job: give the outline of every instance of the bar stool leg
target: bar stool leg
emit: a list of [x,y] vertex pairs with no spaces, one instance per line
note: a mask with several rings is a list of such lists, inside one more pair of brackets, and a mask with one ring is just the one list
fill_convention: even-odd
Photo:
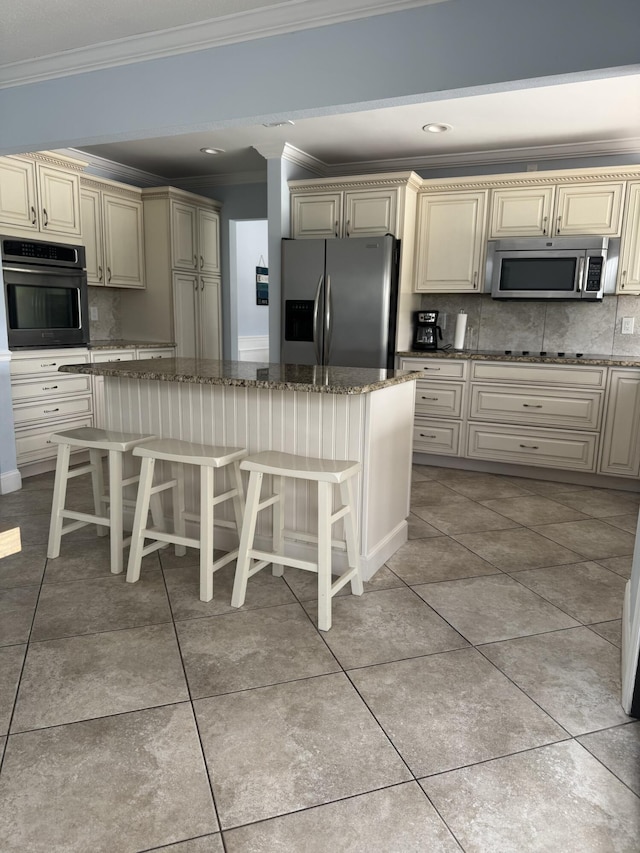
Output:
[[354,499],[353,477],[346,481],[340,484],[340,492],[342,503],[350,507],[350,511],[344,518],[344,525],[348,564],[355,571],[350,582],[352,595],[363,595],[363,583],[361,573],[359,547],[357,532],[357,506]]
[[248,486],[245,513],[241,532],[238,556],[231,603],[233,607],[240,607],[244,604],[251,560],[249,556],[249,551],[253,546],[263,476],[261,472],[251,471]]
[[237,491],[233,498],[233,505],[234,515],[238,537],[240,538],[245,510],[244,501],[244,492],[240,468],[238,462],[233,462],[231,468],[232,487]]
[[[185,507],[185,484],[184,479],[185,475],[184,466],[176,462],[171,462],[171,477],[178,482],[173,491],[173,516],[174,530],[177,535],[185,537],[186,533],[186,526],[184,517]],[[174,551],[176,556],[184,556],[187,550],[185,545],[174,544]]]
[[111,449],[108,453],[109,479],[109,499],[111,572],[118,574],[123,573],[123,517],[122,453]]
[[[280,496],[274,505],[273,509],[272,546],[274,553],[282,556],[284,552],[284,505],[283,480],[282,476],[278,476],[272,475],[272,482],[273,494]],[[284,572],[284,565],[274,563],[272,566],[272,574],[275,576],[283,576]]]
[[59,444],[58,448],[52,505],[52,509],[47,554],[47,558],[58,558],[60,551],[63,520],[61,514],[65,505],[70,453],[70,446],[66,444]]
[[318,482],[318,616],[318,629],[325,631],[331,629],[331,585],[332,581],[331,570],[332,565],[331,542],[332,524],[331,526],[332,484],[324,482]]
[[155,458],[143,457],[141,467],[136,504],[126,578],[126,582],[135,582],[139,579],[145,538],[143,534],[146,525],[151,497],[150,493],[153,481]]
[[[105,516],[105,504],[104,500],[105,494],[104,482],[102,464],[102,453],[98,450],[90,450],[89,455],[92,468],[91,476],[94,507],[94,511],[97,516]],[[96,532],[99,537],[107,536],[109,532],[109,528],[102,525],[96,525]]]
[[213,597],[213,557],[214,535],[214,509],[213,505],[214,487],[214,471],[212,467],[202,466],[200,470],[201,485],[200,492],[200,601],[210,601]]

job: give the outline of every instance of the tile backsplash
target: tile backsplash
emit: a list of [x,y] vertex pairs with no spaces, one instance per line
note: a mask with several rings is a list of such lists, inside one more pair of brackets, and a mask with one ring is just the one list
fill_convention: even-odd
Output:
[[[485,350],[512,350],[581,352],[585,354],[620,355],[640,355],[640,298],[635,296],[607,296],[599,303],[548,300],[498,301],[485,294],[434,294],[422,296],[421,310],[439,310],[439,323],[443,329],[443,345],[453,344],[457,312],[464,311],[467,315],[467,329],[465,348]],[[634,334],[621,335],[622,317],[635,319]]]
[[88,286],[88,299],[90,308],[98,308],[98,321],[90,321],[90,339],[95,340],[101,340],[118,339],[122,337],[121,330],[120,309],[121,295],[119,290],[97,286]]

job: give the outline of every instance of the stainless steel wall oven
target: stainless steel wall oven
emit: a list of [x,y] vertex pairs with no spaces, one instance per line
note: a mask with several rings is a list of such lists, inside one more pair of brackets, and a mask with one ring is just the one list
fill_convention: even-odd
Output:
[[0,236],[9,349],[75,346],[86,345],[89,341],[88,294],[84,247]]

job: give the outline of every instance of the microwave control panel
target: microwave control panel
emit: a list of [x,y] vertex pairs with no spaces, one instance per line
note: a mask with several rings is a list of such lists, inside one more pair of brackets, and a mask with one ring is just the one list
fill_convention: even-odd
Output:
[[601,288],[602,277],[604,265],[604,258],[601,256],[592,256],[588,258],[586,279],[584,288],[586,292],[598,292]]

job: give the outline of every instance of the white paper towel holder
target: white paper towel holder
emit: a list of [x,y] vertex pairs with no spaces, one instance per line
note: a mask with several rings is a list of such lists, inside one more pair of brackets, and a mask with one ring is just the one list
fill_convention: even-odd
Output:
[[460,311],[456,316],[456,322],[454,336],[454,342],[453,347],[457,350],[464,350],[467,321],[467,315],[462,309]]

